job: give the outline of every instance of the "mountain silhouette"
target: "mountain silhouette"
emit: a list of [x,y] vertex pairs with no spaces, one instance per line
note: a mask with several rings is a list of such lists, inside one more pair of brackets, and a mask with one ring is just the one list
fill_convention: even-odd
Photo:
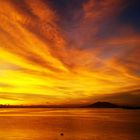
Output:
[[120,108],[120,106],[109,102],[98,102],[91,104],[86,107],[97,108]]
[[116,108],[129,109],[140,109],[140,106],[135,106],[125,105],[121,105],[115,104],[108,102],[98,102],[85,106],[88,108]]

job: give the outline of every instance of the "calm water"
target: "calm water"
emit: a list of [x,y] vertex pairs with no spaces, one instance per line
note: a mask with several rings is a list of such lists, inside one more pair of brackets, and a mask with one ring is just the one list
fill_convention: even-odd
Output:
[[[0,109],[0,140],[140,140],[140,110],[132,110],[110,109]],[[63,135],[60,134],[63,133]]]

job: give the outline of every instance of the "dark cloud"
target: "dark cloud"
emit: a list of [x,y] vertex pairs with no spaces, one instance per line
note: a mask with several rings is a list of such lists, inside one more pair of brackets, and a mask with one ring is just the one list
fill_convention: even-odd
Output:
[[140,7],[140,1],[138,0],[126,0],[125,3],[126,3],[126,7],[124,9],[120,14],[119,18],[120,22],[121,22],[126,25],[130,25],[133,26],[134,30],[139,32],[140,30],[140,17],[139,19],[140,13],[140,9],[139,11]]

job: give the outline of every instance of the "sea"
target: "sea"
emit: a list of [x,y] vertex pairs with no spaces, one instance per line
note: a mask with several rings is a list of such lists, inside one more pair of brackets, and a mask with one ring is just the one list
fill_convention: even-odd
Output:
[[122,109],[104,109],[82,108],[0,108],[0,140],[140,140],[140,110]]

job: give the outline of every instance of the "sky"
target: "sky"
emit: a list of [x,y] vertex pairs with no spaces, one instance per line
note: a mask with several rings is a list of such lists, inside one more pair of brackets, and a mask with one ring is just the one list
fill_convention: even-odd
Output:
[[21,105],[31,105],[44,104],[48,105],[71,104],[89,104],[98,101],[106,101],[123,104],[127,104],[140,105],[140,10],[140,0],[0,0],[0,82],[0,104]]

